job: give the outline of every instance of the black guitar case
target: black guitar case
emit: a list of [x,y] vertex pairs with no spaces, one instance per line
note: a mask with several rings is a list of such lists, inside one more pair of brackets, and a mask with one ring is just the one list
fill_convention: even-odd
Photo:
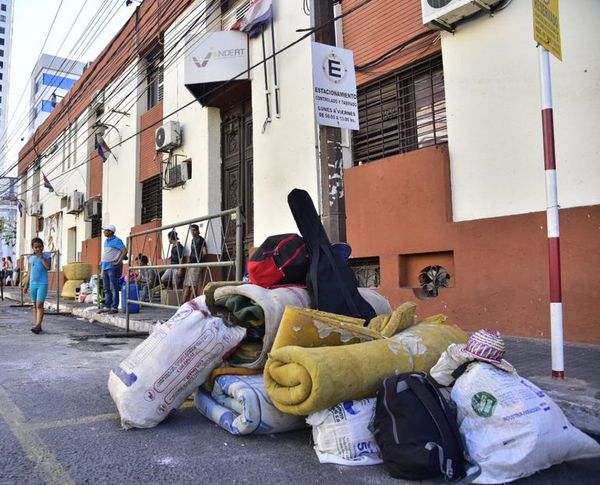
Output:
[[368,321],[376,315],[374,309],[358,292],[356,279],[347,262],[334,255],[331,244],[310,196],[306,191],[299,189],[293,189],[288,196],[288,203],[300,233],[307,244],[310,262],[307,277],[307,288],[311,296],[313,308],[332,313],[360,318]]

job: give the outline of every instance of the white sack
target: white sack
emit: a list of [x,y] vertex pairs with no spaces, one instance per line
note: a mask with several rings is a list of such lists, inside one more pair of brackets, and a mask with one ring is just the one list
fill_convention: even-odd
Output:
[[600,456],[600,445],[591,438],[570,424],[560,409],[543,391],[516,373],[507,373],[487,363],[475,363],[456,381],[451,393],[452,400],[456,402],[458,410],[458,424],[472,458],[482,467],[482,473],[473,483],[502,483],[514,481],[564,461]]
[[222,363],[224,355],[239,344],[245,335],[246,330],[241,327],[229,327],[224,324],[222,319],[211,316],[202,296],[180,306],[178,310],[167,322],[157,325],[149,337],[141,344],[116,368],[109,373],[108,388],[121,416],[121,423],[124,428],[148,428],[156,426],[174,409],[178,408],[194,390],[206,380],[212,371]]
[[376,398],[348,401],[307,416],[307,423],[313,426],[313,440],[315,444],[314,448],[321,463],[331,463],[345,465],[370,465],[383,463],[380,450],[372,433],[375,410]]

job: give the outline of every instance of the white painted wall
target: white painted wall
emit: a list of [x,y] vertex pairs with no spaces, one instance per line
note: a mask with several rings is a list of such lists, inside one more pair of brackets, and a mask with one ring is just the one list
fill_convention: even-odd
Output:
[[[533,35],[531,1],[515,1],[492,18],[484,17],[460,26],[454,35],[443,33],[442,43],[448,122],[454,220],[461,221],[546,210],[538,61]],[[600,139],[597,126],[600,113],[600,34],[596,24],[600,16],[600,3],[596,0],[571,0],[560,4],[563,63],[551,57],[553,85],[556,155],[559,203],[562,208],[599,204],[600,156]]]
[[[268,61],[268,74],[272,96],[271,100],[272,122],[267,124],[262,134],[263,122],[266,117],[266,108],[263,71],[262,65],[252,71],[252,86],[254,162],[254,242],[257,247],[267,237],[274,234],[298,231],[287,203],[287,195],[293,188],[301,188],[310,192],[316,207],[319,199],[315,125],[312,88],[311,46],[309,37],[277,56],[277,66],[280,90],[281,118],[275,118],[274,111],[273,63]],[[297,33],[296,29],[310,27],[310,18],[303,13],[302,2],[274,2],[275,16],[275,48],[280,49],[299,38],[304,33]],[[260,37],[250,41],[250,66],[262,60],[262,43]],[[267,54],[272,53],[270,31],[267,31]]]
[[101,120],[108,128],[105,133],[104,138],[111,149],[113,153],[103,165],[103,183],[102,198],[103,224],[114,224],[117,229],[117,235],[125,242],[132,226],[136,225],[136,201],[138,186],[138,164],[139,136],[133,136],[138,129],[138,121],[140,115],[138,97],[141,93],[141,88],[137,86],[145,71],[140,63],[136,63],[127,68],[124,73],[105,89],[105,113],[101,116]]

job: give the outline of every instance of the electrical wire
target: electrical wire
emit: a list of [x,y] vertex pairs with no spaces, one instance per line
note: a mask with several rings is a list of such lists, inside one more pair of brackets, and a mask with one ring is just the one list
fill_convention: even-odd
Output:
[[[280,54],[301,42],[303,40],[310,37],[313,33],[322,29],[335,20],[343,17],[352,13],[361,7],[373,0],[366,0],[358,6],[348,11],[334,19],[332,19],[317,27],[309,31],[294,41],[283,47],[261,61],[258,62],[226,81],[221,85],[208,91],[205,95],[209,95],[234,81],[245,74],[250,72]],[[188,103],[165,115],[159,121],[166,120],[178,112],[198,102],[194,99]],[[112,147],[114,148],[122,145],[127,141],[146,131],[154,127],[154,125],[139,130],[134,133],[117,144]],[[52,180],[55,180],[72,171],[88,163],[92,158],[87,158],[89,159],[63,172]],[[26,191],[35,190],[33,187]],[[18,194],[22,196],[25,192]]]

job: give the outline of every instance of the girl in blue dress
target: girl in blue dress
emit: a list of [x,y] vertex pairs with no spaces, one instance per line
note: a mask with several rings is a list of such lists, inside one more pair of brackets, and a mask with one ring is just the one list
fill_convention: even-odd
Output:
[[33,313],[34,327],[30,329],[33,333],[38,334],[42,331],[42,324],[44,313],[44,304],[48,291],[48,272],[51,262],[51,254],[43,252],[44,244],[41,238],[36,237],[32,239],[31,245],[33,254],[29,257],[29,265],[28,269],[29,279],[29,289],[33,305]]

